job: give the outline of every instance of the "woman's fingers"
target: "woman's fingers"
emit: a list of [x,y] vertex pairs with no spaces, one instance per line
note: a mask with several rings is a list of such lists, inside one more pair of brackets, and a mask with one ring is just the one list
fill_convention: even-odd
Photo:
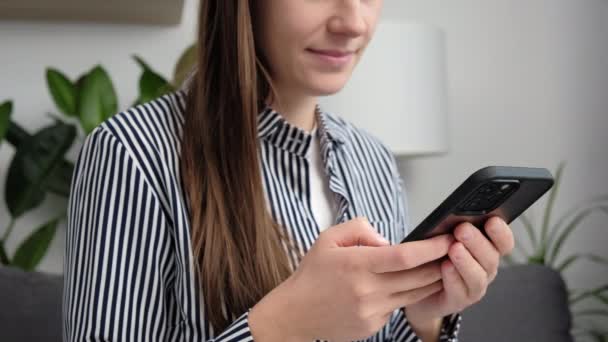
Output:
[[419,301],[442,290],[443,288],[443,282],[440,280],[426,286],[411,290],[395,293],[389,296],[389,306],[385,309],[392,311],[398,308],[406,306]]
[[445,256],[450,246],[455,240],[452,234],[443,234],[429,239],[387,246],[377,247],[360,247],[359,252],[363,254],[365,259],[371,272],[378,273],[393,272],[412,269]]
[[511,253],[514,247],[514,237],[512,231],[507,223],[499,217],[495,216],[487,220],[485,224],[485,230],[494,245],[499,252],[501,256],[503,256]]
[[487,273],[461,242],[455,242],[449,251],[448,254],[451,260],[467,287],[468,298],[472,301],[476,301],[485,295],[487,287],[489,281]]
[[442,276],[444,285],[445,297],[450,303],[447,305],[454,305],[453,310],[455,312],[463,310],[466,306],[468,302],[468,289],[463,279],[449,258],[442,263]]
[[400,271],[377,274],[371,274],[375,276],[376,288],[381,289],[381,292],[393,294],[427,286],[441,279],[441,261],[434,261],[420,266],[413,269]]
[[500,257],[499,252],[491,241],[486,238],[478,228],[469,223],[464,223],[457,226],[454,232],[456,239],[464,244],[466,248],[486,272],[488,280],[491,281],[495,278],[498,270],[499,259]]

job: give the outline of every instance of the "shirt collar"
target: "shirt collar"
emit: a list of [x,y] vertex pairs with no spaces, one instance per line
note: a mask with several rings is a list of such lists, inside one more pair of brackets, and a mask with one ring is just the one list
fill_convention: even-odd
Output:
[[[305,156],[313,138],[312,134],[290,123],[278,112],[268,105],[258,114],[258,137],[268,141],[281,148],[300,155]],[[316,115],[317,134],[323,147],[326,143],[330,149],[340,146],[346,142],[344,129],[330,114],[325,112],[318,104],[315,111]]]
[[[257,123],[258,137],[272,142],[281,147],[296,151],[305,153],[310,144],[311,134],[295,126],[288,123],[281,114],[276,111],[267,104],[257,117]],[[323,152],[334,150],[335,147],[347,143],[346,125],[344,121],[327,112],[318,104],[316,105],[317,125],[317,135],[320,139]],[[188,93],[189,87],[185,85],[192,81],[195,73],[194,70],[188,78],[188,82],[184,82],[184,85],[177,91],[184,95]],[[290,139],[300,143],[297,144],[290,143]]]

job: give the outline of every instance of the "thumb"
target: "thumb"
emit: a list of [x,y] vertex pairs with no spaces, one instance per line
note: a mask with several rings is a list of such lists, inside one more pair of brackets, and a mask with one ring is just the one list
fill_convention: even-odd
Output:
[[390,245],[390,242],[380,235],[365,217],[356,217],[356,218],[328,229],[328,239],[333,247],[367,246],[385,246]]

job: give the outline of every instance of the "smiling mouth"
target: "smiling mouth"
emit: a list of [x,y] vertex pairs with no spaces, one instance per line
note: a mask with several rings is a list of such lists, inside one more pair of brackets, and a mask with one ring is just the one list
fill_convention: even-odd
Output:
[[331,50],[315,49],[309,48],[308,51],[316,54],[335,58],[342,58],[354,55],[357,51],[339,50]]
[[328,68],[332,70],[342,70],[351,64],[355,57],[357,51],[341,50],[324,50],[310,49],[305,49],[313,58],[316,64],[321,65],[325,68]]

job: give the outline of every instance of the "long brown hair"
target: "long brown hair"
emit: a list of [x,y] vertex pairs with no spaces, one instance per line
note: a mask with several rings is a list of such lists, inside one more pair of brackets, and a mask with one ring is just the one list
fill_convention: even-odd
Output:
[[230,0],[200,0],[197,71],[189,86],[181,151],[181,168],[183,184],[189,201],[192,245],[194,258],[204,298],[206,317],[217,331],[223,331],[229,323],[230,315],[224,316],[221,308],[225,302],[228,314],[240,315],[292,274],[284,244],[291,249],[295,248],[267,210],[259,164],[257,128],[257,116],[272,88],[263,57],[254,41],[255,9],[252,1]]

